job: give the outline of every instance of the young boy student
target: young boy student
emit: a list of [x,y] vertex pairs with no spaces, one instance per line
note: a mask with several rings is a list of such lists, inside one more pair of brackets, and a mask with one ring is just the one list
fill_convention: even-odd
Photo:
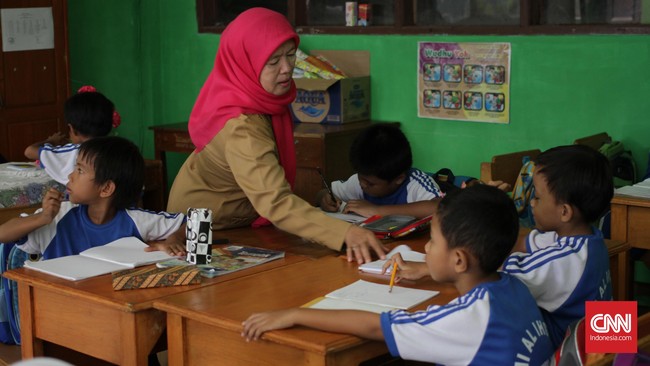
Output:
[[376,123],[364,129],[354,140],[349,153],[350,161],[356,173],[345,181],[336,181],[332,183],[332,192],[336,198],[336,202],[326,190],[319,191],[316,201],[324,211],[334,212],[338,211],[342,201],[347,203],[343,210],[344,214],[353,212],[363,216],[398,214],[419,217],[428,216],[434,211],[437,203],[431,200],[442,197],[442,192],[432,177],[420,170],[412,167],[412,154],[409,142],[398,126],[384,123]]
[[[514,277],[497,270],[513,247],[518,235],[518,216],[512,200],[497,188],[485,185],[478,185],[450,193],[442,199],[432,218],[430,239],[426,246],[426,258],[425,271],[436,281],[454,284],[460,296],[444,306],[433,305],[426,310],[413,313],[397,310],[379,314],[353,310],[322,310],[299,308],[254,314],[244,321],[242,336],[249,340],[258,340],[264,332],[299,325],[307,326],[331,332],[355,334],[360,337],[385,341],[392,355],[411,360],[458,365],[511,365],[516,363],[541,365],[552,356],[553,351],[543,318],[526,286]],[[396,254],[391,263],[399,266],[400,272],[412,272],[409,266]]]
[[69,128],[69,138],[60,133],[56,133],[44,141],[32,144],[25,149],[25,155],[28,159],[39,160],[40,164],[51,177],[58,182],[65,185],[69,175],[75,167],[79,144],[92,138],[109,135],[112,128],[118,127],[120,123],[120,116],[114,109],[114,104],[106,97],[91,86],[84,86],[74,95],[67,99],[64,105],[64,116]]
[[529,288],[546,320],[554,346],[558,347],[565,335],[566,328],[573,322],[585,316],[585,301],[602,300],[613,300],[607,248],[601,232],[592,225],[607,209],[614,192],[613,181],[608,159],[597,151],[583,145],[558,146],[548,150],[536,157],[533,178],[535,196],[531,203],[536,229],[532,230],[526,239],[526,253],[514,253],[506,259],[503,270],[523,281]]
[[107,136],[90,139],[81,144],[74,169],[70,174],[66,189],[70,201],[64,201],[61,193],[53,189],[47,192],[43,200],[42,208],[33,215],[15,218],[0,225],[0,243],[16,242],[20,249],[31,254],[42,254],[42,259],[47,259],[77,254],[91,247],[100,246],[124,237],[134,236],[148,243],[147,251],[160,250],[172,255],[182,255],[185,251],[185,218],[183,214],[155,213],[132,208],[141,195],[144,178],[144,161],[137,147],[131,142],[123,138]]

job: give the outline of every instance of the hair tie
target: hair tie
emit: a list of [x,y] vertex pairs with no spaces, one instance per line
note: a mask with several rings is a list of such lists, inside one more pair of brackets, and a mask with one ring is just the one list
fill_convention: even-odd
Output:
[[96,88],[92,86],[88,85],[87,86],[83,86],[78,89],[77,93],[94,92],[96,92]]
[[117,128],[121,123],[121,118],[120,114],[116,111],[113,112],[112,121],[112,126],[113,128]]

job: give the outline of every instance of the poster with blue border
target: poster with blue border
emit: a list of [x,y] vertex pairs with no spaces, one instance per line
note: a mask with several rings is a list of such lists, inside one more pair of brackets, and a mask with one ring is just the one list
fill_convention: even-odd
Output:
[[418,117],[426,118],[509,124],[509,100],[511,46],[510,43],[466,43],[418,42]]

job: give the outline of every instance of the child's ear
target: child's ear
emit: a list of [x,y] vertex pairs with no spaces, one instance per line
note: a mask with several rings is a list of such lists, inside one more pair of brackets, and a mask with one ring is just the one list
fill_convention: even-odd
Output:
[[401,173],[400,175],[396,177],[394,181],[398,186],[402,184],[406,179],[407,177],[406,173]]
[[468,253],[464,249],[460,248],[454,248],[452,257],[454,262],[453,265],[456,273],[462,273],[467,271],[469,267],[469,262],[471,259]]
[[572,205],[565,203],[561,205],[560,213],[560,217],[562,222],[569,222],[573,217],[575,213],[574,208]]
[[100,197],[105,198],[107,198],[111,196],[115,191],[115,183],[111,180],[109,180],[101,186],[100,191]]

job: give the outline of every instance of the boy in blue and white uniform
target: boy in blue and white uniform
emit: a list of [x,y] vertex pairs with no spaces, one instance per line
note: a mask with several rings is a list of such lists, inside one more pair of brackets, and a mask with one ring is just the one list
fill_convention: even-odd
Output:
[[420,170],[412,167],[412,154],[409,142],[399,127],[385,123],[376,123],[361,131],[352,144],[349,154],[352,167],[357,173],[345,181],[336,181],[332,183],[332,192],[336,198],[335,202],[325,189],[318,193],[316,201],[324,211],[337,212],[344,201],[343,213],[355,213],[368,217],[374,215],[407,215],[420,218],[430,215],[435,209],[437,199],[443,196],[439,187],[431,176]]
[[66,188],[70,201],[63,201],[63,195],[54,189],[47,192],[43,200],[43,206],[33,215],[13,219],[0,226],[0,243],[16,242],[19,248],[30,254],[42,254],[43,259],[48,259],[77,254],[89,248],[106,244],[121,238],[134,236],[150,244],[146,251],[161,250],[173,255],[182,255],[185,251],[185,218],[184,214],[155,213],[132,208],[140,196],[144,178],[144,161],[138,149],[132,142],[120,137],[99,137],[85,141],[80,147],[75,169],[69,176],[69,181]]
[[533,180],[536,196],[530,201],[536,226],[526,238],[525,253],[513,253],[504,263],[504,271],[522,280],[529,288],[547,322],[554,346],[558,347],[564,338],[567,327],[573,322],[585,316],[585,301],[612,300],[612,291],[608,252],[601,232],[591,225],[608,209],[614,190],[610,166],[606,157],[595,150],[580,144],[552,148],[539,155],[535,161]]
[[242,336],[249,340],[258,340],[265,331],[301,325],[338,333],[348,333],[374,340],[385,340],[392,355],[405,359],[453,365],[511,365],[519,362],[532,365],[544,365],[554,352],[540,311],[526,286],[516,278],[497,270],[512,249],[518,236],[518,216],[512,200],[497,188],[486,185],[478,185],[450,193],[441,200],[431,220],[431,237],[426,246],[426,263],[404,262],[398,253],[384,266],[384,271],[391,265],[398,265],[398,279],[418,279],[427,275],[440,283],[452,283],[461,295],[447,304],[430,306],[427,310],[412,313],[400,310],[379,314],[354,310],[321,310],[301,308],[254,314],[244,321]]
[[120,116],[114,109],[114,104],[106,97],[91,86],[82,86],[76,94],[67,99],[64,105],[64,116],[69,128],[69,137],[59,133],[54,134],[44,141],[29,145],[25,150],[24,154],[29,159],[38,160],[41,167],[56,181],[65,185],[68,181],[68,176],[74,169],[80,144],[89,139],[108,135],[114,127],[120,126]]

